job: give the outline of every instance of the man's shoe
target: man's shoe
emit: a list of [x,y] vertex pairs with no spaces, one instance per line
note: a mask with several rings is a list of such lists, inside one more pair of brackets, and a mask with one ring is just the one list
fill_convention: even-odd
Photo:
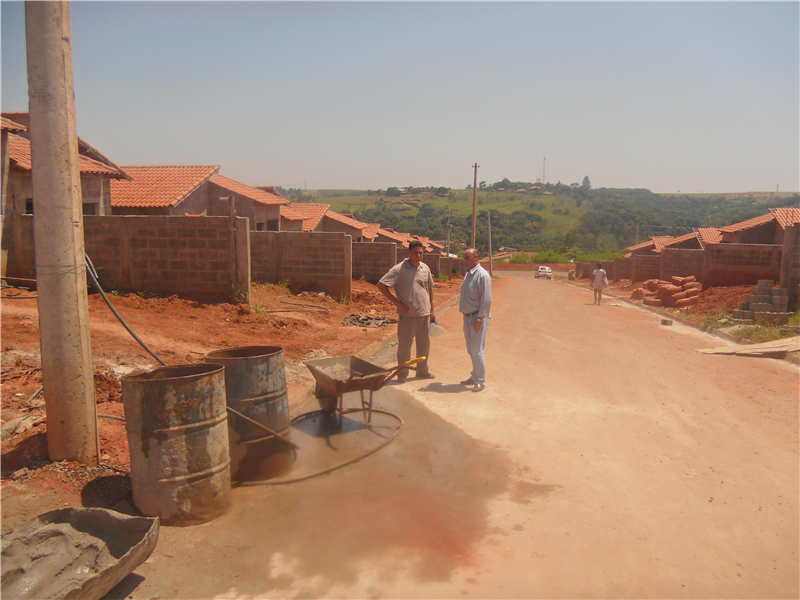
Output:
[[472,392],[479,392],[484,390],[485,386],[485,384],[483,383],[478,383],[473,387]]
[[435,375],[429,372],[422,374],[417,374],[416,377],[418,379],[434,379]]
[[461,381],[460,384],[463,385],[468,386],[475,385],[475,381],[471,378],[468,378],[468,379]]

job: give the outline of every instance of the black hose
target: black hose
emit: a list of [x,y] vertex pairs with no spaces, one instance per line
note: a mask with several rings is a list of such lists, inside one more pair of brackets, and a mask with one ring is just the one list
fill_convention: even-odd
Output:
[[85,257],[87,272],[91,280],[93,285],[110,309],[120,322],[136,341],[163,366],[167,366],[167,363],[164,361],[149,348],[136,334],[128,325],[125,321],[112,305],[101,287],[97,279],[96,272],[87,253]]

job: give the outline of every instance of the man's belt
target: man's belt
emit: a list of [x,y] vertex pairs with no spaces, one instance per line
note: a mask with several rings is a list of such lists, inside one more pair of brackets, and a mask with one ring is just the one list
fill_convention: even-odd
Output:
[[479,311],[475,311],[471,313],[462,313],[467,317],[471,317],[476,315],[480,312]]

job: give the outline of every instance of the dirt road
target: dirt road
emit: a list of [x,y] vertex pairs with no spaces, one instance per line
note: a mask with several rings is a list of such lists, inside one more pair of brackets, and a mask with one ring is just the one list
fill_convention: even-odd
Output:
[[438,379],[382,388],[378,403],[402,416],[406,424],[397,440],[366,459],[325,476],[286,486],[253,485],[235,489],[233,512],[213,523],[191,528],[163,528],[155,554],[111,595],[116,598],[306,598],[625,597],[648,598],[789,598],[798,596],[798,400],[799,368],[782,360],[700,355],[694,350],[719,346],[726,342],[679,325],[662,326],[657,315],[612,300],[594,307],[589,290],[522,274],[504,273],[497,283],[487,351],[487,388],[476,395],[456,383],[470,372],[455,309],[439,316],[448,333],[435,339],[430,366]]

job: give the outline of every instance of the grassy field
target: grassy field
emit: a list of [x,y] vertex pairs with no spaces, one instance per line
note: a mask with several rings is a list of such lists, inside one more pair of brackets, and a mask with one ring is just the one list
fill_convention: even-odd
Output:
[[[550,239],[562,239],[565,233],[578,225],[580,219],[587,210],[587,202],[578,207],[576,199],[565,196],[534,196],[527,194],[479,190],[477,194],[478,211],[495,210],[504,214],[510,214],[518,210],[531,211],[544,217],[543,236]],[[446,197],[420,196],[412,198],[436,209],[451,210],[451,218],[466,217],[472,214],[472,190],[452,190]],[[355,195],[353,191],[349,191],[348,195],[325,195],[329,190],[321,190],[322,194],[322,201],[331,205],[332,210],[342,213],[353,213],[362,208],[373,208],[382,196]],[[416,214],[417,208],[406,205],[398,205],[394,208],[399,214]],[[388,201],[398,201],[402,198],[383,198]]]

